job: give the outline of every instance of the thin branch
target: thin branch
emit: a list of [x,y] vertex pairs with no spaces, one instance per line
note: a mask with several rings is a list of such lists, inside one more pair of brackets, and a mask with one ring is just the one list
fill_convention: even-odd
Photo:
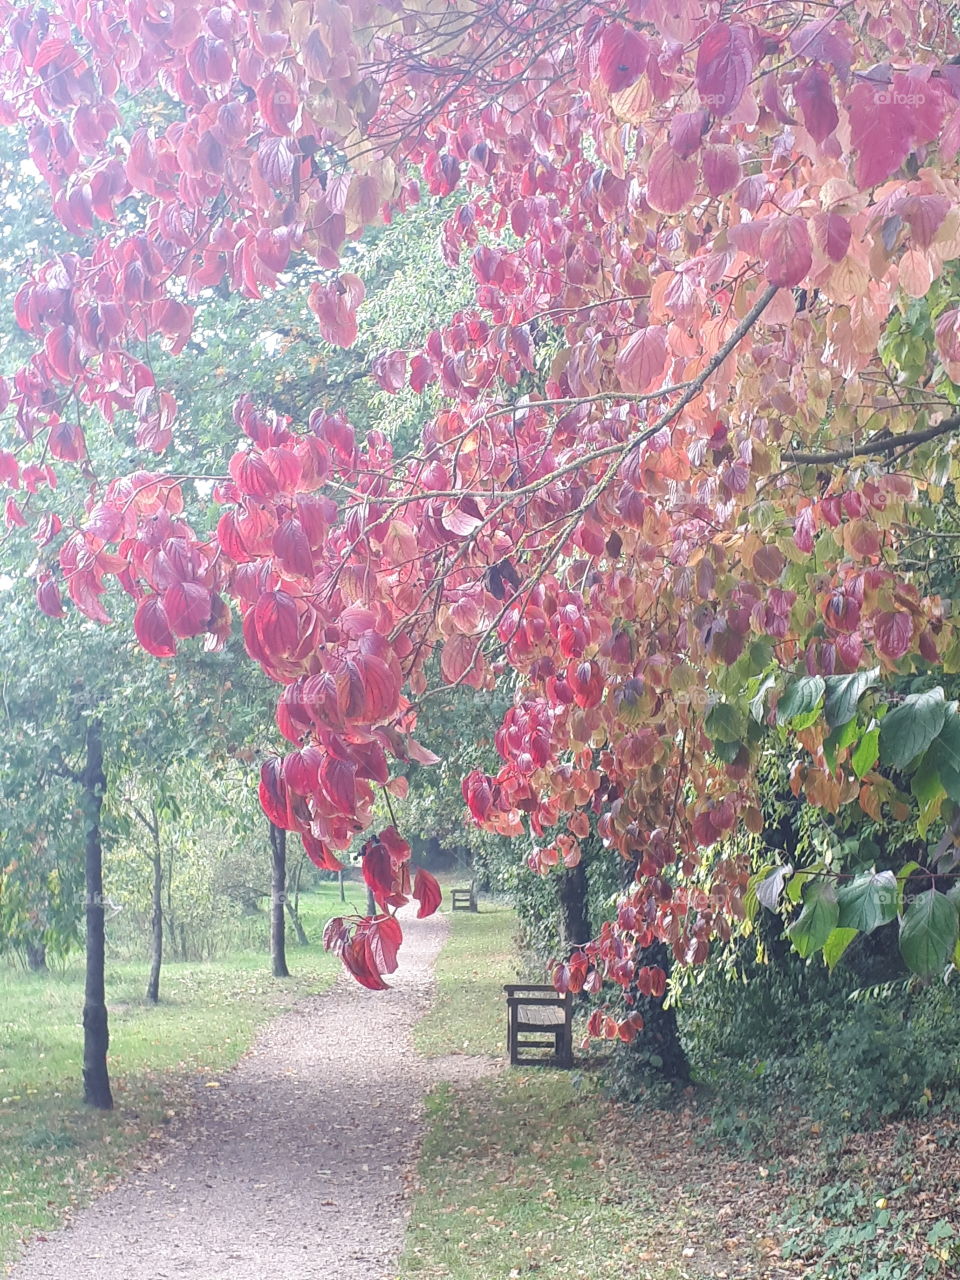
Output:
[[925,430],[901,435],[885,435],[875,438],[860,446],[851,446],[837,450],[819,453],[788,451],[783,455],[788,462],[801,464],[828,464],[850,460],[857,457],[881,453],[890,453],[900,451],[905,447],[909,449],[960,428],[960,414],[956,414]]

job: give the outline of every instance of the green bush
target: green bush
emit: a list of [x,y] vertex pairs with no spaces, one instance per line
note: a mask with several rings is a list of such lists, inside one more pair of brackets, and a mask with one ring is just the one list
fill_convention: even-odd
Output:
[[808,1118],[833,1133],[874,1127],[886,1121],[925,1113],[931,1106],[960,1101],[960,987],[956,982],[923,984],[906,978],[869,989],[860,985],[863,974],[884,970],[884,956],[856,957],[830,975],[819,960],[804,961],[785,949],[770,955],[753,940],[744,940],[705,968],[697,983],[683,991],[678,1010],[681,1030],[697,1079],[715,1090],[714,1121],[717,1128],[751,1144],[772,1133],[786,1111]]

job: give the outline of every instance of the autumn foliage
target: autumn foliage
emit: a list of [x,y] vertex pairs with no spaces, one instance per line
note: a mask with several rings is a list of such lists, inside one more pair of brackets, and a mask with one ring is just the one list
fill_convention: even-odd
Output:
[[[403,764],[436,759],[414,736],[434,653],[444,682],[486,688],[510,670],[518,693],[497,735],[500,772],[463,779],[472,820],[531,842],[530,866],[574,865],[591,830],[637,870],[614,923],[558,974],[559,984],[662,993],[662,972],[642,964],[641,949],[661,938],[681,963],[697,963],[742,920],[751,866],[721,842],[742,825],[759,830],[754,764],[758,735],[797,680],[935,668],[954,641],[953,624],[897,562],[899,533],[926,482],[910,451],[954,428],[950,399],[902,381],[880,348],[889,318],[907,300],[923,300],[960,255],[960,41],[945,3],[723,6],[698,0],[597,3],[264,3],[63,0],[46,10],[3,2],[2,119],[24,127],[57,215],[88,247],[38,266],[14,303],[36,353],[1,389],[8,448],[0,454],[8,527],[29,523],[39,548],[38,605],[59,617],[64,599],[102,623],[116,587],[136,601],[135,634],[148,652],[167,659],[193,636],[219,646],[237,622],[247,651],[280,686],[276,720],[290,750],[264,767],[260,797],[270,820],[297,833],[322,868],[370,823],[378,789],[404,794]],[[292,259],[316,263],[308,302],[328,343],[352,344],[364,285],[343,263],[349,242],[427,196],[452,198],[442,244],[449,263],[470,262],[477,299],[415,350],[383,352],[370,371],[383,388],[435,395],[438,407],[409,457],[318,403],[306,421],[287,421],[241,394],[236,405],[237,450],[213,491],[220,517],[208,528],[190,480],[162,469],[179,409],[144,357],[149,340],[183,350],[197,301],[217,286],[255,297],[282,284]],[[364,846],[363,869],[382,915],[331,924],[328,943],[367,987],[394,969],[401,935],[391,912],[410,896],[409,846],[389,827]],[[56,465],[85,465],[84,416],[119,422],[156,461],[91,489],[86,511],[60,521],[51,493]],[[807,754],[794,789],[824,809],[885,803],[884,778],[852,768],[847,747],[823,750],[832,726],[816,715],[796,731]],[[960,377],[960,309],[946,305],[935,318],[938,371]],[[436,885],[420,872],[412,887],[422,914],[437,907]],[[636,1017],[598,1019],[595,1032],[630,1038]],[[164,122],[147,108],[160,89],[176,106]]]

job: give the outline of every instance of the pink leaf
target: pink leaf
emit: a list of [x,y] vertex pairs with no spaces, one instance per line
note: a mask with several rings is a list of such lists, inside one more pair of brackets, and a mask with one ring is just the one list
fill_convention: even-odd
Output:
[[623,390],[634,393],[643,393],[648,391],[663,379],[667,362],[667,337],[665,326],[653,325],[640,330],[629,337],[620,347],[616,356],[615,369]]
[[664,145],[655,152],[650,161],[647,176],[647,201],[654,210],[666,214],[677,213],[692,200],[696,187],[697,167],[693,160],[683,159],[669,145]]
[[749,29],[741,25],[718,22],[709,28],[702,38],[696,62],[696,83],[701,102],[717,117],[723,117],[733,112],[742,99],[754,67],[753,45]]
[[799,215],[772,217],[763,234],[760,248],[769,282],[780,287],[793,287],[800,283],[812,267],[812,247],[806,220]]
[[804,72],[795,86],[795,96],[803,117],[805,127],[815,142],[821,143],[834,132],[840,120],[832,91],[830,78],[823,66],[814,62]]

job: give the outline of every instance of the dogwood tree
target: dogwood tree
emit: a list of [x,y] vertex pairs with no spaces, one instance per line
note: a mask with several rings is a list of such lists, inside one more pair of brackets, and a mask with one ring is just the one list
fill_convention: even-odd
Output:
[[[220,645],[238,617],[247,651],[280,686],[276,720],[291,749],[264,768],[260,796],[271,821],[297,833],[322,867],[370,822],[375,793],[403,793],[402,763],[434,758],[415,736],[432,656],[439,651],[440,685],[487,687],[510,676],[516,692],[496,740],[503,767],[464,779],[464,798],[475,822],[530,842],[530,866],[574,865],[594,825],[609,850],[637,867],[615,921],[557,972],[558,985],[662,993],[663,970],[641,963],[643,947],[661,940],[681,963],[697,963],[742,920],[752,890],[774,907],[793,870],[778,864],[757,887],[749,859],[724,840],[740,828],[763,835],[754,768],[763,737],[777,725],[801,744],[793,788],[821,810],[903,808],[909,778],[920,773],[937,822],[922,887],[882,866],[817,867],[791,880],[803,908],[793,936],[806,954],[902,914],[906,958],[925,973],[948,962],[957,934],[957,903],[947,892],[960,781],[953,749],[960,718],[936,679],[957,662],[953,619],[900,554],[954,470],[960,318],[953,291],[959,246],[960,50],[952,7],[935,1],[733,4],[678,0],[611,3],[196,0],[61,0],[47,9],[4,2],[0,118],[29,130],[30,158],[48,181],[54,211],[87,245],[32,267],[14,305],[36,351],[4,385],[6,523],[36,529],[39,607],[55,617],[72,605],[103,622],[112,588],[134,597],[139,642],[161,659],[195,635]],[[362,435],[321,401],[294,420],[237,391],[238,445],[227,469],[165,470],[161,456],[179,429],[177,402],[153,375],[151,350],[184,351],[198,301],[217,288],[256,297],[311,277],[307,299],[325,340],[350,347],[364,290],[354,266],[365,229],[401,215],[422,196],[452,198],[442,244],[449,264],[470,263],[476,298],[414,347],[382,352],[370,372],[383,388],[436,397],[418,446],[399,455],[380,429]],[[382,987],[401,937],[393,912],[411,893],[406,839],[393,825],[370,835],[362,862],[380,914],[334,922],[327,939],[366,986]],[[101,415],[158,458],[125,476],[100,476],[84,442],[89,414]],[[90,482],[85,510],[65,516],[49,497],[58,464],[84,467]],[[887,676],[930,677],[887,716]],[[595,1016],[593,1031],[631,1038],[638,1016]],[[436,884],[421,872],[411,887],[423,913],[437,906]]]

